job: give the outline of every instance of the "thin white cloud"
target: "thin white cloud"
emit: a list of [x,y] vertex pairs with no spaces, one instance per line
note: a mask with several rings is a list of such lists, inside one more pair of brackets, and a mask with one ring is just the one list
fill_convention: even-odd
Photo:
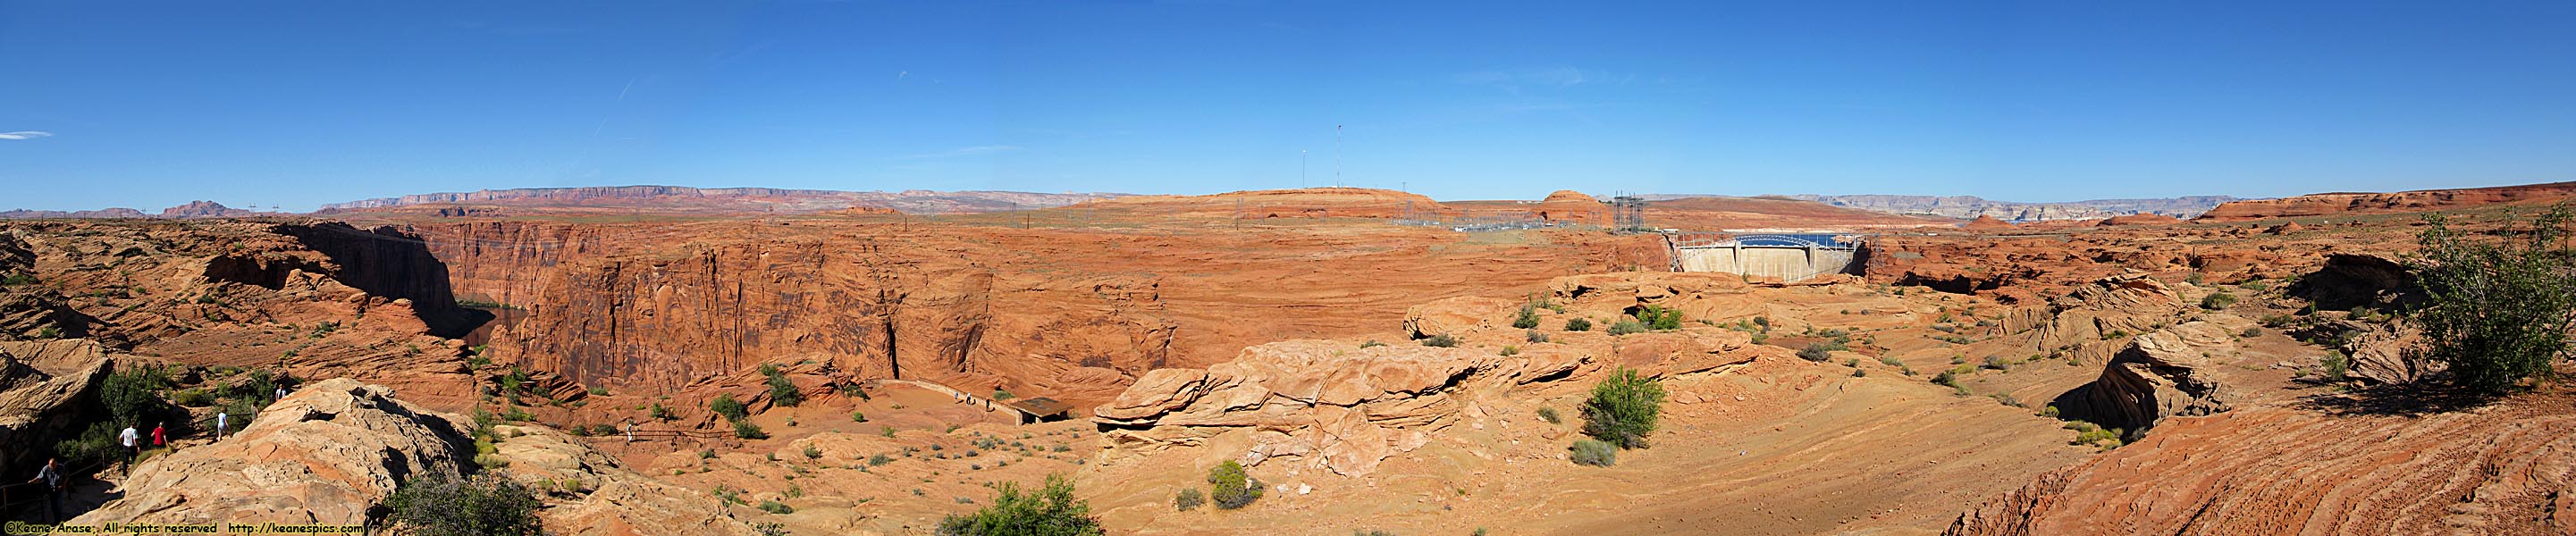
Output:
[[47,137],[54,135],[50,132],[40,131],[16,131],[14,132],[0,132],[0,140],[23,140]]
[[904,157],[910,159],[941,159],[985,155],[1022,150],[1020,146],[1004,145],[985,145],[983,146],[973,146],[937,152],[912,155]]

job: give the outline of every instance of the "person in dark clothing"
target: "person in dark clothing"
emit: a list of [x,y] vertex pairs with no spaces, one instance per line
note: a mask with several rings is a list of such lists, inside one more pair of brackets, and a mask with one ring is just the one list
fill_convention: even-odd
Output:
[[50,458],[36,476],[30,483],[42,482],[47,494],[47,519],[49,524],[61,523],[61,499],[63,495],[65,479],[58,460]]

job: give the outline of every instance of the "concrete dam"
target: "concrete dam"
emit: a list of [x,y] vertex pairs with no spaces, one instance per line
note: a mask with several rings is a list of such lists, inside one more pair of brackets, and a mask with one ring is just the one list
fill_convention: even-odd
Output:
[[1857,268],[1858,245],[1835,235],[1813,234],[1666,234],[1672,253],[1674,271],[1731,273],[1795,282],[1825,274],[1851,273]]

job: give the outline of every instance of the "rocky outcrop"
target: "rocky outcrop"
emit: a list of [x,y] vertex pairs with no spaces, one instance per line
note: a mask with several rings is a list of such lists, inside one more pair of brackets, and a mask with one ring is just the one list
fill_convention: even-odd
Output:
[[260,213],[249,210],[231,208],[215,202],[200,200],[165,209],[159,213],[159,217],[166,218],[212,218],[245,217],[253,216]]
[[45,284],[36,269],[36,256],[26,243],[10,233],[0,233],[0,340],[28,339],[58,337],[80,337],[85,335],[84,325],[59,291]]
[[1147,453],[1176,446],[1195,446],[1220,433],[1242,430],[1255,434],[1250,462],[1274,459],[1303,461],[1344,476],[1366,476],[1386,457],[1422,446],[1430,432],[1449,425],[1459,408],[1455,392],[1474,374],[1505,365],[1502,358],[1472,349],[1411,346],[1360,347],[1331,341],[1291,341],[1248,347],[1239,359],[1204,369],[1161,369],[1149,373],[1115,400],[1095,409],[1095,420],[1105,432],[1104,446],[1127,453]]
[[2205,415],[2228,410],[2232,395],[2229,388],[2209,375],[2209,354],[2233,350],[2235,337],[2226,327],[2211,321],[2192,321],[2135,338],[2113,358],[2095,381],[2062,394],[2051,404],[2060,409],[2062,417],[2128,431],[2130,441],[2168,417]]
[[2356,308],[2391,310],[2413,305],[2426,299],[2413,271],[2393,256],[2369,253],[2334,253],[2327,256],[2324,265],[2300,278],[2284,290],[2286,295],[2308,300],[2319,310],[2348,310]]
[[2202,215],[2200,219],[2211,221],[2238,221],[2277,218],[2327,216],[2350,214],[2422,211],[2459,207],[2554,201],[2576,196],[2576,182],[2553,183],[2462,189],[2423,190],[2388,193],[2322,193],[2278,199],[2235,201],[2223,204]]
[[1960,229],[1979,231],[2008,231],[2017,229],[2017,227],[2007,222],[1997,219],[1990,215],[1980,215],[1965,224],[1961,225]]
[[1407,311],[1403,328],[1413,338],[1426,338],[1439,335],[1464,333],[1473,330],[1490,329],[1494,327],[1493,320],[1518,307],[1519,303],[1501,299],[1469,296],[1436,301],[1414,306]]
[[1539,203],[1536,209],[1536,216],[1548,222],[1587,225],[1599,225],[1604,226],[1612,224],[1609,208],[1593,196],[1570,190],[1560,190],[1550,194]]
[[2399,415],[2371,414],[2330,415],[2303,408],[2272,407],[2247,408],[2159,425],[2154,436],[2035,479],[2021,490],[1985,501],[1959,516],[1944,534],[1950,536],[2252,534],[2566,534],[2576,529],[2576,416],[2565,412],[2565,397],[2516,398],[2481,410]]
[[138,464],[122,486],[125,495],[73,520],[77,524],[122,523],[194,524],[259,521],[353,525],[369,522],[371,506],[409,478],[432,473],[459,474],[471,452],[466,444],[463,417],[437,413],[397,400],[389,389],[345,378],[313,382],[264,409],[238,434],[212,444],[185,449]]
[[545,426],[494,426],[495,435],[500,438],[494,456],[508,463],[497,471],[552,496],[539,516],[550,534],[589,536],[626,536],[668,534],[708,534],[748,536],[759,534],[749,522],[733,516],[724,502],[708,497],[705,492],[663,482],[627,468],[623,463],[582,443],[580,439]]
[[25,467],[43,463],[36,456],[56,441],[76,433],[85,400],[90,400],[97,383],[109,372],[112,362],[95,342],[83,340],[52,340],[29,342],[0,342],[0,462],[13,467]]
[[2158,214],[2134,214],[2110,217],[2103,220],[2096,225],[2101,226],[2144,225],[2165,225],[2181,223],[2179,219],[2169,216]]

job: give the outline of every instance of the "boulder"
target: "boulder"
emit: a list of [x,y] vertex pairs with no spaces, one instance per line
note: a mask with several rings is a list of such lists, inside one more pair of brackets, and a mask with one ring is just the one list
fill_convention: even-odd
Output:
[[110,370],[111,361],[96,343],[85,340],[68,340],[0,342],[0,459],[14,467],[28,467],[42,462],[35,457],[41,447],[78,432],[74,427],[80,404]]
[[186,449],[138,464],[123,485],[124,495],[72,520],[73,524],[128,523],[202,524],[225,522],[236,523],[363,524],[370,508],[408,478],[432,472],[457,474],[471,455],[460,416],[431,412],[394,398],[389,389],[342,378],[311,383],[259,412],[241,432],[213,444]]
[[1516,309],[1520,303],[1501,299],[1469,296],[1444,299],[1409,307],[1403,327],[1412,337],[1422,338],[1445,334],[1462,335],[1467,332],[1492,327],[1489,321]]
[[1486,351],[1406,345],[1360,348],[1342,341],[1300,340],[1248,347],[1238,359],[1203,370],[1171,369],[1152,371],[1111,403],[1095,409],[1094,420],[1107,430],[1104,440],[1113,458],[1201,444],[1220,433],[1257,431],[1251,461],[1306,457],[1318,468],[1347,476],[1366,476],[1387,456],[1421,446],[1425,431],[1441,429],[1456,419],[1459,407],[1452,394],[1478,372],[1499,368],[1506,359]]
[[2135,338],[2113,358],[2096,380],[2060,395],[2053,403],[2065,418],[2092,422],[2104,427],[2128,430],[2131,440],[2166,417],[2205,415],[2229,410],[2230,391],[2206,373],[2211,365],[2205,355],[2234,349],[2234,338],[2225,327],[2211,321],[2193,321]]

